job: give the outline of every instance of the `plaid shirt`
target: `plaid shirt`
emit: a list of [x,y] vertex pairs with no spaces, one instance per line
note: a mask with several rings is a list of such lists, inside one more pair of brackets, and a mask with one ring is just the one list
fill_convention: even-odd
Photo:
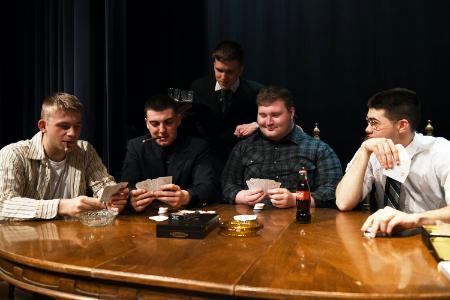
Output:
[[237,144],[231,153],[224,170],[222,177],[223,199],[233,205],[237,192],[247,188],[246,181],[252,178],[271,179],[281,182],[281,187],[287,188],[290,192],[295,192],[299,178],[298,171],[304,166],[308,173],[308,182],[317,207],[333,207],[335,199],[335,189],[337,184],[342,176],[342,171],[340,162],[333,150],[327,144],[304,133],[296,126],[282,141],[270,141],[260,131]]

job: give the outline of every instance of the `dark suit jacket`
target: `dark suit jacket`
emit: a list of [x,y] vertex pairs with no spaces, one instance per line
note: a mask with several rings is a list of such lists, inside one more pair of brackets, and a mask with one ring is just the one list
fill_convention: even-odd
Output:
[[192,109],[186,114],[181,126],[190,134],[201,137],[207,140],[211,146],[212,153],[220,158],[224,164],[229,154],[234,146],[239,140],[234,136],[234,132],[237,125],[248,123],[256,121],[257,111],[256,96],[262,85],[256,82],[240,78],[240,84],[238,88],[231,98],[231,103],[227,114],[223,116],[215,87],[216,81],[213,75],[195,80],[192,84],[192,89],[194,92],[194,101]]
[[167,165],[167,173],[165,170],[162,155],[161,147],[153,141],[143,143],[142,140],[149,136],[143,136],[130,140],[128,143],[126,156],[123,164],[121,180],[129,183],[130,189],[134,189],[137,182],[148,179],[152,179],[163,176],[172,176],[172,182],[181,188],[188,191],[191,197],[188,207],[201,207],[216,201],[219,192],[218,181],[215,176],[211,164],[209,152],[209,148],[206,142],[198,138],[186,137],[177,137],[173,145],[173,155],[171,159],[171,163]]

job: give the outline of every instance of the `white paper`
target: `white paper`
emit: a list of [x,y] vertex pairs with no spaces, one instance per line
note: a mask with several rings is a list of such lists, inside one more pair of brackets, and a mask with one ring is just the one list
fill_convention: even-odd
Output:
[[160,215],[156,216],[152,216],[148,218],[154,221],[159,222],[164,221],[168,219],[168,216],[165,216]]
[[383,173],[384,175],[389,177],[402,183],[405,181],[410,171],[411,159],[407,151],[402,145],[398,144],[395,145],[398,150],[399,157],[400,163],[398,166],[396,163],[392,169],[383,169]]
[[437,267],[439,272],[440,272],[446,277],[450,280],[450,261],[442,261],[438,263]]

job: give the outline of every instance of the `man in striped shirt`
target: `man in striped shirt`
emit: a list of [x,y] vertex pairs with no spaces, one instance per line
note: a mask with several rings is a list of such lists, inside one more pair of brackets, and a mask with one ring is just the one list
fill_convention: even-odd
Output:
[[[100,209],[104,206],[99,199],[105,186],[115,184],[92,145],[85,141],[79,140],[81,130],[83,107],[81,103],[75,96],[65,93],[57,93],[44,100],[41,111],[41,118],[38,122],[39,132],[29,140],[20,141],[6,146],[0,150],[0,219],[49,219],[59,216],[75,216],[84,211]],[[114,207],[121,211],[126,203],[129,189],[125,188],[114,195],[107,202],[108,207]],[[94,198],[85,196],[88,186],[93,192]]]

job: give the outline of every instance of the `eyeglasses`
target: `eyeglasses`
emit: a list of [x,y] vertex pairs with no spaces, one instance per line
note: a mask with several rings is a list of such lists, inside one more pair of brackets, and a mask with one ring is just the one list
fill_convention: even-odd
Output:
[[[371,128],[376,131],[379,131],[383,129],[382,126],[378,120],[374,119],[369,119],[367,116],[366,119],[367,125],[370,125]],[[390,121],[393,123],[398,122],[396,121]]]

